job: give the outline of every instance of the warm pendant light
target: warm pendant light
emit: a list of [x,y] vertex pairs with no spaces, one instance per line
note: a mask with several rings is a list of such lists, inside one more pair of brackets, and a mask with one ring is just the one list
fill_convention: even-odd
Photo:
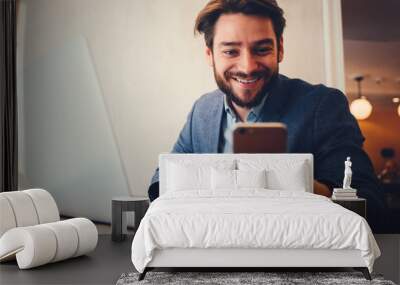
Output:
[[397,110],[399,117],[400,115],[400,103]]
[[350,110],[351,112],[357,120],[363,120],[368,118],[371,114],[373,109],[371,104],[365,97],[361,95],[361,82],[364,78],[363,76],[359,76],[354,78],[354,80],[356,80],[358,84],[358,99],[354,100],[350,105]]
[[372,106],[370,102],[364,97],[362,97],[360,98],[355,100],[351,103],[350,108],[351,113],[354,115],[357,120],[362,120],[366,119],[371,115],[372,111]]

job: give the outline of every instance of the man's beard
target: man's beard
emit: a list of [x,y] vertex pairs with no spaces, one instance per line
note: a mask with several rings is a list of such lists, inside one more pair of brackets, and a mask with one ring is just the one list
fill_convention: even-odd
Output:
[[[233,102],[238,106],[244,108],[250,109],[260,104],[269,91],[276,80],[278,76],[279,70],[273,71],[265,68],[261,71],[257,71],[253,72],[248,75],[240,72],[232,73],[228,71],[224,72],[224,80],[217,72],[214,63],[214,77],[219,88],[227,97],[228,102]],[[234,91],[228,83],[232,76],[241,78],[252,77],[256,77],[261,78],[258,80],[264,80],[263,86],[253,99],[247,102],[243,101]],[[249,92],[248,90],[244,92]]]

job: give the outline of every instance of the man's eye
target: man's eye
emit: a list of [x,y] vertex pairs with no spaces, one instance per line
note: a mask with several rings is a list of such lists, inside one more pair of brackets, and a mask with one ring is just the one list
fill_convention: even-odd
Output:
[[235,50],[227,50],[222,52],[224,53],[224,54],[228,56],[232,56],[237,55],[237,51]]
[[257,48],[256,50],[255,48],[255,53],[258,54],[264,55],[269,53],[272,52],[272,48]]

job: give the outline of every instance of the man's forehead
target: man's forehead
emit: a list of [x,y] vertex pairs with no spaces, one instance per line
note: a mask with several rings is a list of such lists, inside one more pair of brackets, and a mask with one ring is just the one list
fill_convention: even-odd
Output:
[[250,16],[242,14],[227,14],[221,16],[218,20],[215,26],[214,43],[218,45],[229,43],[238,45],[243,44],[270,44],[275,42],[275,34],[272,22],[269,18],[264,18],[256,16]]

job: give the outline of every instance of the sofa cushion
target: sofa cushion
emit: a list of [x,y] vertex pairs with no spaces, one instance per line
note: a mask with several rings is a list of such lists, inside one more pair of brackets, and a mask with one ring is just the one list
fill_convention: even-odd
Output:
[[11,229],[16,227],[17,226],[13,210],[11,205],[8,199],[0,193],[0,221],[1,219],[0,226],[0,237],[6,232]]
[[15,216],[16,226],[18,227],[25,226],[29,226],[39,224],[39,221],[36,209],[33,201],[30,196],[22,191],[13,191],[9,192],[4,192],[0,194],[7,199],[13,210]]
[[98,241],[98,233],[96,227],[90,220],[83,218],[76,218],[67,220],[25,227],[18,227],[8,230],[0,239],[0,261],[13,259],[15,256],[20,269],[27,269],[62,260],[83,255],[95,249]]
[[53,222],[61,220],[60,219],[59,211],[56,203],[54,199],[49,192],[43,189],[30,189],[22,191],[22,192],[30,196],[31,200],[33,201],[38,218],[38,224],[48,223]]

